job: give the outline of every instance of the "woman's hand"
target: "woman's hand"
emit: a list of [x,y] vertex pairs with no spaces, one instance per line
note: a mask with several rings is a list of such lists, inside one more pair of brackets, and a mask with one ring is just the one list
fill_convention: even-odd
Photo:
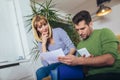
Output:
[[41,39],[42,37],[42,52],[47,52],[47,48],[46,45],[48,38],[48,34],[42,34]]
[[48,38],[48,34],[44,34],[46,33],[42,34],[42,44],[45,44],[46,45]]

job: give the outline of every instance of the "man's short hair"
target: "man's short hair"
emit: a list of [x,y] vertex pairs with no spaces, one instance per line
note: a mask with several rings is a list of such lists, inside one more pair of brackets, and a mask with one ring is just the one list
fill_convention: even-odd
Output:
[[89,12],[85,10],[81,10],[83,11],[78,12],[73,18],[72,20],[74,24],[78,24],[79,22],[84,20],[88,26],[89,24],[90,23],[92,19],[91,20],[91,16]]

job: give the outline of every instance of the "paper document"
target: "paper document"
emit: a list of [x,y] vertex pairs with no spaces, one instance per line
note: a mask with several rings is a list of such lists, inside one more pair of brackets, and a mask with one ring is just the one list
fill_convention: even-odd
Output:
[[49,64],[60,62],[58,60],[59,55],[60,56],[65,56],[65,55],[62,49],[56,49],[58,50],[48,51],[50,52],[40,53],[40,56],[43,61],[44,60]]
[[89,57],[90,55],[90,54],[86,48],[82,48],[78,50],[77,50],[80,55],[82,56]]

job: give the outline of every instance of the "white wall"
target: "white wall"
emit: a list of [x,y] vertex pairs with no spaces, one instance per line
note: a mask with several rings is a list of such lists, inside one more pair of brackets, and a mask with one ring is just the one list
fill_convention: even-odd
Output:
[[31,22],[30,22],[25,21],[31,18],[32,17],[28,17],[26,16],[32,15],[32,11],[30,5],[30,0],[19,0],[20,4],[21,14],[22,12],[22,17],[24,25],[25,33],[26,31],[27,41],[27,42],[29,46],[30,51],[32,49],[34,45],[33,40],[34,42],[34,36],[33,38],[32,29],[29,33],[28,30],[30,27],[31,26],[27,26],[29,22],[31,25]]
[[[34,68],[37,63],[32,63],[31,61],[27,60],[22,60],[22,62],[18,60],[19,61],[16,61],[19,56],[22,56],[26,58],[24,59],[29,59],[29,55],[31,44],[29,44],[29,42],[33,43],[34,38],[31,38],[27,36],[25,25],[25,18],[24,16],[30,13],[31,13],[30,2],[29,0],[0,0],[1,7],[0,12],[1,16],[0,14],[0,34],[1,32],[0,37],[1,37],[0,42],[1,46],[0,44],[0,80],[35,80],[35,72]],[[7,65],[12,63],[19,63],[19,65],[15,66],[8,67],[4,68],[2,68],[3,65]],[[10,59],[10,61],[6,62],[2,62],[3,60],[8,61],[6,60]],[[2,61],[2,56],[5,56],[5,59],[4,57]],[[40,67],[41,65],[41,64],[37,66]],[[3,54],[6,53],[5,55]]]
[[120,4],[118,5],[117,5],[113,7],[112,8],[112,12],[105,16],[100,18],[100,19],[94,22],[94,28],[101,28],[106,27],[110,29],[116,34],[120,34],[120,11],[119,7],[120,9]]
[[[22,21],[24,22],[22,22],[24,25],[25,32],[27,37],[27,41],[30,52],[31,50],[34,46],[35,46],[33,42],[34,41],[35,41],[34,37],[33,36],[32,29],[29,33],[28,30],[30,27],[31,26],[26,26],[29,22],[25,21],[27,20],[31,18],[32,17],[25,17],[31,15],[32,13],[32,11],[30,5],[30,0],[19,0],[21,13],[22,15]],[[39,57],[37,61],[35,61],[31,60],[31,66],[34,68],[30,71],[34,70],[33,71],[34,76],[35,78],[35,74],[36,70],[42,66],[40,59]],[[31,23],[32,22],[30,22],[30,23]]]
[[[24,28],[26,33],[28,46],[29,47],[29,51],[33,50],[31,49],[36,45],[32,42],[36,40],[34,39],[32,31],[32,29],[29,33],[28,30],[30,27],[31,26],[26,26],[29,22],[31,24],[31,22],[30,22],[25,21],[29,19],[32,17],[25,17],[31,15],[32,13],[32,11],[30,5],[30,0],[19,0],[20,4],[20,8],[22,15],[22,17],[23,21],[22,19],[24,26]],[[34,74],[35,72],[38,68],[42,66],[40,59],[36,60],[38,61],[33,61],[32,65],[33,64],[32,66],[34,67]],[[26,54],[26,56],[27,56],[27,55]]]
[[11,61],[16,60],[19,56],[23,56],[24,58],[24,56],[23,52],[24,54],[23,46],[21,40],[21,36],[19,30],[19,26],[17,20],[15,11],[14,0],[0,0],[0,8],[1,6],[0,13],[0,62],[5,61]]

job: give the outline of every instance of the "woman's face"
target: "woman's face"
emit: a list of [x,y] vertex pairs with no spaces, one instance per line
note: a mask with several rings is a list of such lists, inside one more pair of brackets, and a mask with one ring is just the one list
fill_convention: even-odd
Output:
[[37,32],[38,30],[41,34],[42,35],[48,35],[49,31],[49,26],[47,22],[43,19],[41,19],[41,20],[37,22],[37,27],[36,25]]

